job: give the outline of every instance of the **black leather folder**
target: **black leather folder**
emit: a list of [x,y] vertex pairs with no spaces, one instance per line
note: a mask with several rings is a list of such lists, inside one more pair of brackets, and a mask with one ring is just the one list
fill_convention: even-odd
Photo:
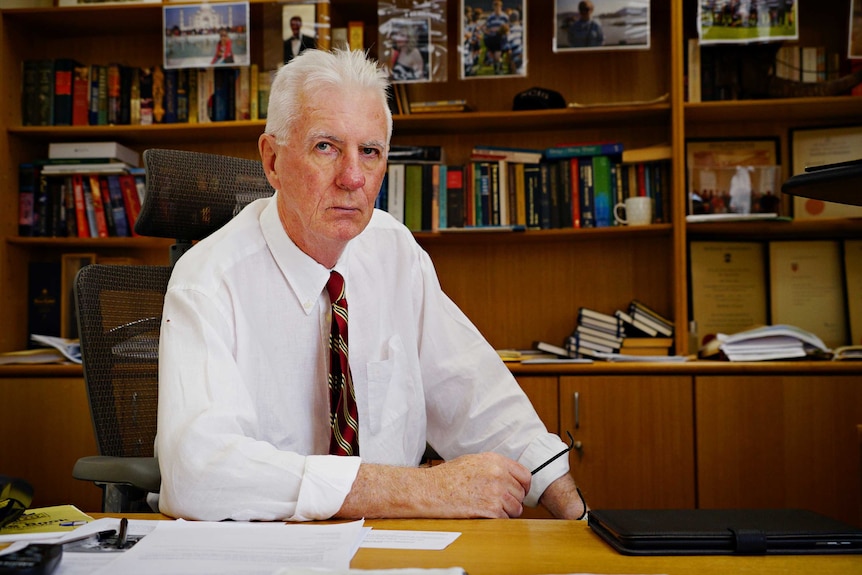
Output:
[[604,510],[600,509],[589,512],[588,523],[591,529],[619,552],[628,555],[709,555],[822,554],[839,554],[862,553],[862,530],[842,522],[811,511],[795,509],[696,509]]

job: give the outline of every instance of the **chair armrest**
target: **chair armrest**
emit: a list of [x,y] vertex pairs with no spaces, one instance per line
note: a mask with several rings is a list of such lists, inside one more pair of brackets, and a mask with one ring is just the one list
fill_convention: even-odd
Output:
[[157,457],[124,457],[102,456],[87,456],[77,459],[73,469],[73,475],[76,479],[104,483],[112,483],[130,485],[156,494],[160,489],[160,472]]

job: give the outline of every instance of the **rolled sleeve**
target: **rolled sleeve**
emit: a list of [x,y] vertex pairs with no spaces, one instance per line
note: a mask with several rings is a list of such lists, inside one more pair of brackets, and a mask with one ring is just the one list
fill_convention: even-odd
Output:
[[294,516],[289,520],[298,521],[308,521],[328,519],[338,512],[351,489],[359,469],[361,461],[360,457],[337,457],[326,455],[305,457],[305,469]]
[[[568,446],[556,435],[548,433],[535,438],[526,448],[518,461],[528,469],[533,470]],[[569,471],[568,457],[562,456],[557,459],[533,475],[530,489],[524,500],[524,505],[531,507],[537,506],[541,496],[549,485]]]

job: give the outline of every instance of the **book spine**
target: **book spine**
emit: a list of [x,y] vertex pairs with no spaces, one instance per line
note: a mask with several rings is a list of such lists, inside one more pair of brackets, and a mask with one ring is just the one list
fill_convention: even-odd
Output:
[[89,125],[89,93],[90,87],[89,70],[89,66],[81,65],[77,65],[74,69],[72,104],[72,125],[81,126]]
[[119,237],[130,237],[129,224],[126,215],[126,209],[119,175],[115,174],[111,174],[104,178],[107,182],[110,200],[111,211],[113,218],[115,230],[115,235]]
[[446,218],[447,226],[457,228],[464,227],[464,167],[460,165],[450,165],[447,167],[446,182],[447,189],[446,191],[447,197],[446,202],[447,214]]
[[107,125],[116,125],[120,123],[120,64],[112,63],[107,66],[107,103]]
[[102,238],[109,237],[108,224],[106,217],[105,209],[99,177],[95,174],[89,175],[90,189],[93,207],[95,224],[96,236]]
[[607,143],[585,144],[553,147],[545,149],[544,154],[547,159],[560,159],[576,157],[584,157],[600,155],[614,155],[621,154],[623,150],[623,144],[618,142],[605,142]]
[[100,193],[100,198],[107,228],[107,237],[117,237],[117,231],[114,219],[114,214],[111,202],[111,194],[108,183],[107,177],[103,175],[97,176]]
[[54,69],[52,60],[39,60],[37,78],[38,78],[36,107],[37,113],[35,117],[35,121],[33,125],[42,126],[48,126],[52,124],[54,120],[54,114],[53,110],[54,102]]
[[162,119],[162,123],[178,123],[178,87],[179,77],[177,69],[166,69],[164,72],[164,113]]
[[72,184],[75,208],[76,221],[77,225],[77,236],[81,238],[91,238],[87,213],[87,209],[84,194],[83,175],[75,173],[72,177]]
[[595,215],[595,227],[607,227],[611,226],[613,220],[611,212],[613,208],[613,200],[611,186],[611,165],[609,156],[592,156],[593,178],[593,187]]
[[126,216],[128,223],[130,235],[134,236],[138,236],[134,228],[136,222],[140,213],[141,207],[134,176],[130,174],[123,174],[119,176],[120,186],[122,191],[123,201],[126,211]]
[[593,174],[592,164],[585,162],[579,162],[579,175],[581,228],[592,228],[596,226],[594,203]]
[[18,230],[19,236],[26,237],[33,235],[34,209],[36,190],[39,180],[39,167],[33,164],[21,164],[19,167],[19,207]]
[[77,64],[75,61],[67,58],[60,58],[55,60],[54,64],[53,103],[53,125],[62,126],[72,125],[73,103],[73,80],[74,70]]

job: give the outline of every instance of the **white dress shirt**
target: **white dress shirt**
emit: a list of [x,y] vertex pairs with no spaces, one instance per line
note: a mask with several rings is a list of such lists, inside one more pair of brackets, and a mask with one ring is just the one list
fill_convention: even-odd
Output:
[[[431,260],[406,227],[383,211],[375,211],[368,227],[348,245],[335,267],[345,278],[349,315],[349,360],[358,407],[360,457],[328,456],[329,437],[328,366],[329,300],[324,289],[330,272],[298,249],[282,229],[274,197],[253,202],[234,219],[181,257],[170,279],[161,327],[157,450],[162,476],[159,510],[173,516],[204,520],[312,520],[329,518],[339,510],[350,489],[361,462],[415,467],[429,442],[444,459],[485,451],[499,452],[533,469],[566,446],[546,429],[508,369],[470,321],[442,291]],[[567,458],[560,458],[535,476],[526,503],[534,506],[547,485],[568,471]]]

